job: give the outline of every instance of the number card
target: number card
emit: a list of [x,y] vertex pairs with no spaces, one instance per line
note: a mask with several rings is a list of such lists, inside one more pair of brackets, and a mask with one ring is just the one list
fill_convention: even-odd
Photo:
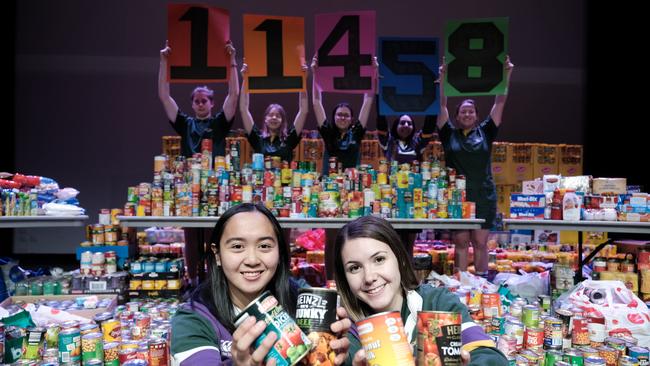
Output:
[[439,43],[437,38],[415,38],[393,37],[380,37],[379,42],[379,72],[382,77],[379,81],[379,89],[380,97],[378,101],[381,115],[399,115],[403,114],[420,115],[435,115],[439,114],[438,86],[435,82],[438,73]]
[[504,67],[507,52],[508,18],[493,18],[491,19],[483,19],[452,21],[447,23],[445,32],[447,41],[445,53],[447,65],[445,85],[445,96],[492,95],[499,95],[505,92],[506,83]]
[[375,24],[376,16],[374,11],[358,11],[321,14],[317,14],[315,18],[315,43],[318,48],[317,54],[318,60],[318,73],[315,81],[320,89],[327,92],[354,93],[359,94],[373,90],[374,67],[372,65],[372,58],[375,54]]
[[229,68],[229,56],[225,50],[226,42],[230,39],[229,30],[229,12],[224,9],[188,4],[168,4],[168,39],[172,52],[169,56],[169,68],[168,77],[170,82],[186,83],[209,82],[227,82]]
[[245,60],[248,66],[246,89],[251,93],[280,93],[306,91],[305,74],[302,70],[302,66],[305,62],[304,39],[304,18],[298,17],[259,15],[244,14],[244,52]]

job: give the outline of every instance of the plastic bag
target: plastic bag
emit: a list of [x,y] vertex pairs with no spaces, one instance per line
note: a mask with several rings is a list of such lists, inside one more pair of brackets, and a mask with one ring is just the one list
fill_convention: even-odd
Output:
[[617,336],[624,335],[631,336],[637,339],[640,346],[650,344],[650,311],[644,303],[620,281],[598,281],[586,280],[575,286],[572,290],[565,293],[556,300],[556,307],[565,309],[576,307],[582,309],[586,316],[604,317],[607,332],[609,336]]
[[314,229],[309,231],[308,231],[296,238],[296,245],[307,250],[324,250],[325,246],[325,229]]
[[507,287],[513,295],[525,298],[531,302],[537,300],[539,295],[548,295],[549,277],[549,272],[544,272],[540,273],[536,272],[528,273],[520,271],[521,275],[502,273],[496,275],[494,282],[496,284],[501,284]]

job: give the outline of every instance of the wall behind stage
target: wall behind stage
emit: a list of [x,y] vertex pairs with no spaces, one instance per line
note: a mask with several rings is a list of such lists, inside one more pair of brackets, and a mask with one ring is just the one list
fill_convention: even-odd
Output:
[[[90,216],[89,223],[96,222],[99,208],[123,207],[128,186],[152,180],[153,156],[160,153],[162,135],[173,135],[157,96],[157,76],[160,50],[166,41],[166,1],[103,1],[69,0],[64,3],[40,0],[16,2],[15,93],[15,171],[54,178],[63,187],[70,186],[78,189],[80,202]],[[585,118],[585,68],[586,20],[585,1],[428,1],[348,1],[338,0],[297,2],[285,0],[257,1],[202,1],[207,4],[229,9],[231,14],[231,36],[238,51],[238,62],[242,57],[242,13],[305,16],[307,56],[314,53],[313,35],[314,13],[376,9],[378,36],[444,36],[445,21],[453,19],[509,16],[509,52],[516,65],[499,140],[517,142],[582,143]],[[83,237],[82,228],[15,230],[14,251],[18,253],[72,253]],[[259,123],[266,104],[277,101],[284,104],[290,117],[297,112],[296,94],[281,95],[255,95],[251,97],[252,113]],[[190,111],[189,95],[193,86],[173,84],[172,94],[182,110]],[[324,94],[327,113],[338,101],[349,100],[358,108],[363,98]],[[478,98],[482,117],[489,112],[493,98]],[[217,106],[221,104],[226,92],[225,84],[215,84]],[[316,124],[310,112],[306,128],[314,129]],[[368,128],[375,129],[374,113]],[[242,128],[238,115],[234,128]]]

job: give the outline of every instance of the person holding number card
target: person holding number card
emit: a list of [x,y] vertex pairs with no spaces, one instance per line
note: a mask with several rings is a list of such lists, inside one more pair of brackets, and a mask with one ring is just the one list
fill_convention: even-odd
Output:
[[168,65],[168,57],[172,50],[167,41],[160,53],[160,62],[158,84],[159,97],[163,105],[166,114],[173,128],[181,137],[181,151],[184,156],[190,157],[195,153],[201,153],[201,140],[206,139],[213,139],[213,156],[225,156],[225,139],[233,123],[239,95],[239,79],[236,71],[237,65],[235,57],[236,51],[231,42],[226,43],[225,51],[230,57],[230,67],[233,68],[229,74],[228,85],[228,93],[224,101],[221,112],[215,116],[211,115],[214,104],[214,91],[206,86],[197,86],[191,94],[192,108],[194,112],[193,118],[182,112],[170,94],[170,87],[167,79]]
[[489,115],[483,122],[479,122],[478,109],[473,99],[465,99],[456,107],[454,123],[450,122],[447,106],[447,98],[444,93],[443,81],[447,66],[445,59],[439,69],[440,101],[440,113],[437,119],[437,126],[439,130],[439,136],[444,149],[446,163],[448,167],[455,168],[457,174],[466,176],[466,185],[467,201],[476,202],[476,217],[485,220],[480,229],[455,231],[453,237],[455,245],[455,264],[457,269],[463,271],[467,270],[468,261],[467,257],[470,240],[474,248],[474,261],[476,274],[487,278],[488,264],[488,254],[487,241],[489,230],[495,226],[497,200],[496,189],[491,170],[491,146],[496,137],[502,118],[511,73],[514,67],[507,55],[505,63],[506,91],[503,95],[497,95]]
[[[158,83],[158,93],[167,117],[175,131],[181,136],[181,153],[186,157],[190,157],[195,153],[201,153],[201,140],[206,139],[212,139],[212,156],[225,156],[225,139],[233,123],[239,94],[239,81],[237,73],[236,51],[231,42],[226,43],[224,52],[229,53],[231,71],[229,75],[228,86],[228,93],[223,104],[222,111],[215,116],[211,115],[214,104],[214,91],[205,86],[196,87],[191,94],[192,108],[195,116],[192,117],[182,112],[170,94],[170,86],[167,78],[168,68],[168,57],[172,50],[167,41],[164,48],[160,52],[160,59]],[[191,286],[196,285],[198,269],[199,246],[202,242],[203,234],[200,230],[185,228],[185,235],[186,244],[185,251],[185,257],[187,272]]]
[[[317,123],[326,148],[327,155],[330,157],[336,157],[342,165],[343,169],[356,167],[359,163],[361,141],[364,136],[374,97],[374,93],[370,92],[364,94],[363,103],[359,114],[359,118],[355,120],[353,109],[348,103],[340,103],[334,109],[332,115],[332,120],[328,122],[322,102],[322,94],[315,81],[318,68],[318,58],[314,56],[311,66],[313,75],[312,82],[313,91],[312,100]],[[323,174],[328,175],[328,161],[324,161],[323,168]],[[377,58],[373,56],[373,64],[376,74],[378,66]]]
[[[257,347],[253,344],[268,325],[262,320],[256,322],[252,315],[236,327],[234,323],[238,314],[265,291],[269,291],[278,302],[291,316],[295,317],[298,284],[290,275],[290,247],[280,234],[281,227],[271,212],[262,205],[250,203],[244,203],[232,207],[223,214],[215,225],[211,241],[211,250],[206,254],[209,273],[208,279],[193,291],[188,302],[182,305],[172,320],[171,356],[173,365],[261,365],[272,346],[279,350],[287,343],[277,343],[277,335],[272,330]],[[339,337],[329,344],[336,353],[335,364],[340,366],[345,360],[349,343],[346,336],[351,323],[344,308],[338,307],[337,312],[339,320],[331,324],[330,330]]]
[[422,162],[422,155],[433,135],[436,124],[436,117],[432,115],[425,116],[424,124],[420,130],[416,131],[414,122],[411,116],[407,114],[401,115],[398,119],[394,120],[389,131],[387,118],[379,113],[379,104],[377,104],[377,129],[380,146],[385,156],[389,163],[394,160],[398,162],[398,164],[411,163],[416,160]]
[[[436,361],[430,365],[441,365],[438,354],[456,355],[460,347],[462,365],[505,366],[508,362],[504,355],[496,349],[495,344],[479,325],[473,322],[465,305],[460,302],[458,296],[443,287],[434,287],[428,283],[419,286],[411,262],[411,257],[400,243],[399,237],[389,222],[381,218],[370,216],[365,216],[348,223],[340,230],[336,240],[335,249],[337,254],[335,265],[335,279],[341,302],[352,320],[356,322],[382,312],[399,312],[404,325],[406,336],[413,351],[418,335],[417,324],[418,312],[423,311],[456,312],[460,314],[460,344],[454,344],[452,349],[438,350],[424,348],[425,355],[418,351],[419,364],[424,361]],[[348,336],[350,343],[347,364],[360,365],[367,365],[366,353],[362,350],[357,328],[353,327]]]
[[[301,133],[305,123],[308,112],[308,98],[306,92],[299,92],[299,109],[294,120],[293,126],[288,130],[286,112],[280,104],[270,104],[266,109],[264,115],[264,124],[261,132],[255,124],[249,109],[249,93],[245,91],[247,65],[245,62],[241,70],[243,78],[239,106],[244,128],[247,134],[247,138],[255,153],[260,153],[271,156],[279,156],[284,161],[291,162],[293,158],[293,151],[300,141],[301,137]],[[307,66],[303,64],[303,72],[307,72]]]

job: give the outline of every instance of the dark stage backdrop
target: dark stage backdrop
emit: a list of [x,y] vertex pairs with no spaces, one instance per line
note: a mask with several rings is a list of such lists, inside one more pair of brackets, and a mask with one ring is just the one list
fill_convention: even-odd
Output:
[[[157,96],[157,76],[160,50],[166,39],[166,1],[102,1],[70,0],[62,2],[34,0],[16,2],[15,33],[15,148],[14,163],[16,172],[54,177],[62,187],[71,186],[81,191],[79,198],[90,217],[89,223],[96,222],[99,208],[123,207],[128,186],[152,180],[153,157],[161,151],[161,136],[174,134]],[[583,144],[586,127],[586,100],[587,10],[585,1],[550,0],[546,1],[414,1],[345,1],[341,0],[313,1],[208,1],[204,3],[229,9],[231,16],[231,37],[237,49],[240,65],[242,54],[242,13],[305,16],[307,56],[314,53],[313,35],[314,15],[318,13],[349,10],[377,10],[377,36],[444,36],[445,21],[453,19],[509,16],[509,54],[516,65],[499,141]],[[71,253],[83,238],[83,229],[15,229],[14,248],[15,253]],[[252,114],[259,123],[265,106],[272,101],[282,103],[291,117],[297,109],[295,94],[281,95],[252,95],[251,101]],[[190,111],[189,94],[193,86],[173,84],[172,94],[182,110]],[[362,98],[324,94],[327,112],[339,101],[349,100],[359,108]],[[478,103],[483,116],[489,112],[493,97],[481,97]],[[215,84],[217,105],[221,105],[225,92],[225,84]],[[306,129],[314,129],[313,111],[309,116]],[[238,115],[234,128],[242,128]],[[374,113],[368,128],[374,129]]]

